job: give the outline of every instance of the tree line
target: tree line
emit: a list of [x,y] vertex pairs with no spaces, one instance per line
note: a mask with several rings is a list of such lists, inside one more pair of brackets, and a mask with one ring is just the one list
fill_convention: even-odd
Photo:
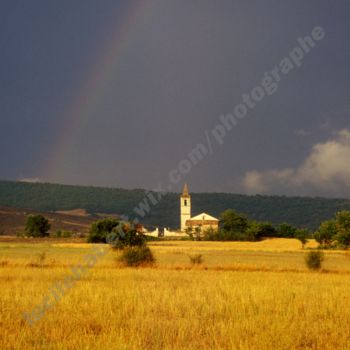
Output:
[[[288,223],[283,223],[276,226],[267,221],[261,222],[255,220],[249,219],[247,215],[239,213],[232,209],[227,209],[220,216],[220,224],[217,230],[212,229],[202,232],[201,228],[192,229],[190,228],[186,231],[190,239],[196,240],[217,241],[249,241],[253,242],[268,238],[294,238],[299,240],[304,248],[308,240],[314,238],[319,244],[321,249],[328,249],[332,248],[343,249],[348,249],[350,246],[350,211],[341,211],[337,213],[333,219],[322,222],[316,231],[312,231],[306,228],[299,228]],[[112,237],[114,242],[115,247],[127,245],[142,245],[146,238],[143,233],[143,227],[139,224],[128,223],[114,218],[107,218],[96,221],[92,224],[87,238],[87,242],[92,243],[110,243]],[[25,235],[32,237],[45,237],[49,236],[50,225],[48,219],[41,215],[31,215],[27,217]]]
[[259,222],[254,220],[250,220],[245,214],[238,214],[235,210],[229,209],[220,214],[220,225],[218,230],[210,229],[204,232],[204,235],[189,233],[192,238],[197,239],[223,241],[259,241],[266,238],[294,238],[299,240],[304,248],[308,240],[314,238],[319,244],[322,249],[336,248],[337,249],[348,249],[350,246],[350,211],[341,211],[337,213],[333,219],[322,222],[318,228],[314,231],[304,228],[298,228],[286,222],[276,226],[269,222]]
[[[135,208],[146,198],[146,191],[141,189],[131,190],[126,190],[118,188],[106,188],[62,185],[55,184],[29,183],[0,181],[0,205],[9,207],[31,209],[39,211],[47,211],[70,210],[80,208],[86,209],[89,214],[101,213],[122,215],[126,215],[132,220],[135,216]],[[304,227],[313,231],[317,229],[322,222],[330,219],[336,211],[350,210],[350,201],[346,199],[333,199],[275,196],[252,196],[224,193],[192,193],[193,216],[202,212],[208,212],[212,215],[217,217],[228,208],[235,208],[239,212],[247,213],[251,219],[261,222],[268,221],[275,226],[287,222],[297,227]],[[142,218],[143,224],[149,227],[153,226],[166,227],[173,229],[177,228],[179,224],[179,193],[166,193],[159,204],[150,208]]]

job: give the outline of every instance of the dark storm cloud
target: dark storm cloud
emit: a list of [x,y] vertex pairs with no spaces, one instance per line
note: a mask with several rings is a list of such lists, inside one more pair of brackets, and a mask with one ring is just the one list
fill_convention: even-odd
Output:
[[[276,169],[299,169],[316,144],[326,144],[338,131],[348,128],[350,95],[349,67],[350,49],[348,44],[350,5],[348,1],[257,1],[166,1],[150,1],[150,13],[137,28],[127,51],[109,77],[108,86],[98,102],[86,117],[86,121],[77,135],[75,147],[66,155],[65,166],[58,175],[44,180],[71,183],[152,188],[167,180],[168,173],[203,139],[204,131],[214,128],[221,114],[230,113],[242,96],[256,86],[265,72],[271,70],[296,44],[298,38],[309,34],[315,26],[323,26],[327,37],[307,58],[300,68],[284,79],[276,94],[266,99],[231,131],[223,146],[191,170],[187,177],[192,189],[198,191],[259,191],[258,187],[247,187],[253,173],[262,176]],[[42,178],[46,162],[51,157],[49,144],[63,128],[60,118],[93,68],[97,57],[103,54],[103,45],[112,21],[121,21],[127,2],[101,1],[48,3],[43,1],[25,2],[7,2],[2,4],[0,42],[2,49],[0,72],[1,113],[0,152],[2,163],[0,178]],[[333,186],[320,187],[304,181],[295,191],[299,194],[335,195]],[[288,189],[260,183],[260,190],[276,193],[286,193]]]

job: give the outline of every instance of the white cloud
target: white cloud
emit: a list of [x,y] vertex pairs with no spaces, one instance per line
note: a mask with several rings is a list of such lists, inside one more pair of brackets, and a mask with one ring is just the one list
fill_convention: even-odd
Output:
[[262,193],[267,191],[267,189],[264,184],[263,182],[264,182],[262,178],[263,176],[262,174],[254,170],[255,171],[250,171],[246,173],[244,180],[243,179],[244,186],[248,192],[255,193]]
[[350,194],[350,130],[342,130],[336,134],[333,138],[325,142],[314,145],[309,155],[299,167],[293,168],[277,169],[261,172],[255,170],[247,172],[243,180],[243,186],[248,193],[274,193],[294,195],[320,195],[348,197]]

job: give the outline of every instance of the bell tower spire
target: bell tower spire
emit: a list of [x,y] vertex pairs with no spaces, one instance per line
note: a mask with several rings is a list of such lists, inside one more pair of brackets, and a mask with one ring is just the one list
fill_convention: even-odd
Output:
[[185,197],[189,197],[189,191],[187,183],[184,184],[183,192],[182,196]]

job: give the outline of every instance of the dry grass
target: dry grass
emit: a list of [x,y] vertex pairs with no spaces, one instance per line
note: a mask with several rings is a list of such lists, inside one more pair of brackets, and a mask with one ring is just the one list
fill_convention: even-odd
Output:
[[[350,349],[350,326],[349,295],[350,277],[349,261],[344,252],[328,252],[325,268],[332,272],[326,273],[308,273],[303,265],[304,252],[294,248],[294,243],[272,241],[264,243],[264,250],[257,250],[255,244],[244,243],[172,242],[151,244],[159,263],[156,268],[134,269],[122,269],[115,266],[115,253],[111,252],[102,258],[93,269],[72,287],[58,303],[31,327],[23,318],[23,314],[38,305],[57,281],[61,281],[70,273],[69,266],[77,264],[91,251],[90,246],[53,246],[47,244],[0,246],[0,261],[8,262],[0,266],[0,282],[2,287],[0,297],[0,349],[254,349],[259,350],[282,349]],[[42,252],[47,253],[42,267],[33,268],[25,265]],[[203,254],[205,264],[193,267],[188,260],[188,254]]]
[[[275,252],[294,251],[301,251],[301,243],[295,239],[290,239],[277,238],[273,239],[270,239],[257,242],[215,242],[179,241],[165,241],[153,242],[149,244],[162,250],[172,250],[176,247],[180,247],[182,251],[188,249],[186,250],[190,250],[195,248],[200,247],[201,251],[206,250],[234,250],[257,251],[271,251]],[[316,248],[318,244],[315,240],[309,240],[309,241],[305,248]]]

